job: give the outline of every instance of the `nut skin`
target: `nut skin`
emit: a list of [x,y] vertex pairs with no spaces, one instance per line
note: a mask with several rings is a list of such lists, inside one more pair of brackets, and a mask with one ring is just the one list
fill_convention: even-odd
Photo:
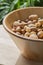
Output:
[[43,37],[43,31],[39,31],[38,34],[37,34],[40,39],[42,39]]
[[25,30],[23,29],[21,29],[21,33],[24,34],[25,34]]
[[41,27],[41,23],[38,21],[39,22],[35,23],[36,28],[39,27]]
[[43,19],[37,17],[39,16],[35,14],[32,15],[31,15],[27,18],[29,19],[24,20],[20,20],[14,21],[13,25],[12,23],[13,27],[12,25],[12,31],[19,35],[25,36],[33,39],[43,39]]
[[37,29],[38,32],[43,30],[41,29]]
[[33,21],[34,20],[38,20],[38,15],[34,14],[35,15],[31,15],[27,18],[30,18],[28,19]]
[[34,39],[38,39],[38,36],[35,34],[31,34],[29,37],[29,38]]
[[29,34],[31,35],[32,34],[37,34],[35,33],[37,32],[33,31]]
[[24,27],[24,28],[26,32],[31,32],[31,29],[27,26]]
[[16,27],[16,32],[20,32],[21,30],[20,26]]
[[30,35],[29,31],[28,33],[27,31],[24,35],[25,37],[29,37]]
[[39,19],[41,20],[37,20],[41,23],[42,26],[43,24],[43,19]]

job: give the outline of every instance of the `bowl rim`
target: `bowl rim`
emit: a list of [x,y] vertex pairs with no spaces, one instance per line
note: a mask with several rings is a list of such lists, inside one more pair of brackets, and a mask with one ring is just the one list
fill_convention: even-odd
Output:
[[5,21],[8,16],[14,12],[21,10],[32,8],[43,8],[43,7],[25,7],[27,8],[23,8],[15,10],[7,14],[3,20],[3,26],[6,30],[7,31],[11,34],[17,37],[22,39],[27,40],[38,42],[43,42],[43,39],[34,39],[27,37],[20,35],[17,34],[10,30],[6,25]]

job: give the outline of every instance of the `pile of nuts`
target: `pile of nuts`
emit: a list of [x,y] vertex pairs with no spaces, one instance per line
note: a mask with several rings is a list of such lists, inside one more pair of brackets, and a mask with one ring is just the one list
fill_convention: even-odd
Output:
[[43,39],[43,19],[38,16],[39,15],[33,14],[35,15],[30,15],[25,21],[21,21],[21,20],[14,21],[12,29],[12,31],[16,33],[17,34],[27,37],[35,39]]

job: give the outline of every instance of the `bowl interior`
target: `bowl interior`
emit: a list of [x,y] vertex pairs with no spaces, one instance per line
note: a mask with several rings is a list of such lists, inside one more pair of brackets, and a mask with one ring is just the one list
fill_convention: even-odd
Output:
[[[17,10],[12,11],[12,12],[5,16],[4,21],[3,19],[3,24],[6,29],[7,27],[8,32],[9,31],[11,31],[12,27],[12,25],[14,21],[20,19],[18,20],[23,20],[27,19],[29,15],[33,14],[37,14],[38,16],[43,18],[43,7],[27,7],[29,8],[25,8]],[[8,29],[9,29],[10,30],[8,30]],[[14,32],[13,31],[13,33],[14,33]]]

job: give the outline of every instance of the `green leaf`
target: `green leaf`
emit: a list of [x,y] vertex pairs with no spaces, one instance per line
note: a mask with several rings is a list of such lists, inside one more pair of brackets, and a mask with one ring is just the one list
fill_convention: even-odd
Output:
[[19,3],[17,2],[20,0],[15,0],[11,3],[10,10],[11,11],[15,9],[15,5]]
[[23,2],[25,3],[19,7],[21,8],[27,7],[27,2]]

